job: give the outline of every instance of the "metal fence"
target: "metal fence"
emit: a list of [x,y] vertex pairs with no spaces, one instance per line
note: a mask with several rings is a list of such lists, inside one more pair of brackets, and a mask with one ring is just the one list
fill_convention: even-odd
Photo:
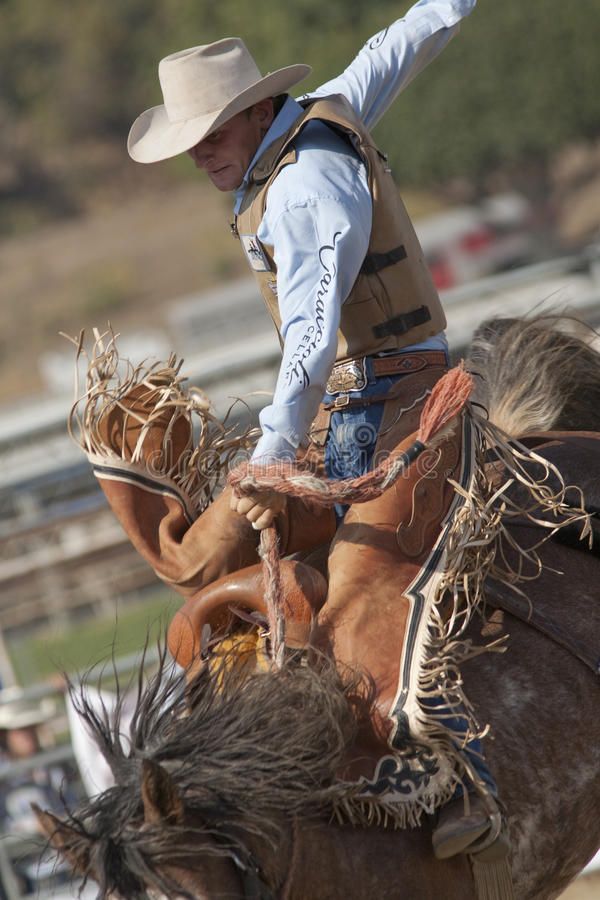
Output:
[[[35,896],[37,900],[47,900],[51,897],[64,899],[79,897],[80,883],[73,881],[67,867],[57,864],[44,836],[35,830],[11,833],[3,832],[0,836],[0,898],[3,890],[6,900],[21,900]],[[5,762],[0,768],[0,788],[35,770],[50,770],[54,767],[68,766],[74,773],[79,771],[70,737],[64,703],[58,702],[56,716],[50,725],[52,731],[62,736],[62,742],[27,758]],[[124,682],[143,665],[147,672],[153,671],[158,659],[158,648],[149,648],[143,655],[135,653],[112,662],[106,673]],[[31,686],[18,692],[19,704],[37,702],[49,697],[63,698],[62,692],[55,686],[45,683]],[[0,706],[14,704],[16,697],[14,689],[0,691]],[[76,787],[80,796],[84,796],[83,780],[78,776]],[[84,900],[96,896],[96,890],[81,894]],[[76,675],[73,680],[77,683]]]

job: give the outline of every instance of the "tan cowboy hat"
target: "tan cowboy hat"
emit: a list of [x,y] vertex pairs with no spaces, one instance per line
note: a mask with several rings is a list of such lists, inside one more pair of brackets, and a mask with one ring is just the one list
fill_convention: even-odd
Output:
[[165,104],[144,111],[135,121],[128,136],[128,152],[136,162],[151,163],[175,156],[188,150],[233,116],[263,99],[283,93],[310,73],[312,67],[301,64],[285,67],[263,77],[243,41],[238,38],[227,38],[211,44],[191,48],[168,56],[159,62],[159,78]]

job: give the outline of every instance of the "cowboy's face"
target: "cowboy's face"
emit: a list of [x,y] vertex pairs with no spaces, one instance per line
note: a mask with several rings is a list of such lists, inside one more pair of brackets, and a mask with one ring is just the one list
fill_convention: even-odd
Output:
[[269,99],[262,101],[234,116],[188,151],[197,168],[204,169],[212,183],[221,191],[233,191],[239,187],[256,152],[273,119],[273,102]]
[[39,752],[40,746],[37,732],[34,726],[27,726],[8,730],[6,738],[6,747],[10,756],[15,759],[27,758]]

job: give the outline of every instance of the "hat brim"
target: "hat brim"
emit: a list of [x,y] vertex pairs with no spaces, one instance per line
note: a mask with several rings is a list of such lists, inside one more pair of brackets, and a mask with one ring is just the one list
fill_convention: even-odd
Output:
[[4,705],[0,706],[0,731],[14,730],[44,724],[56,716],[57,711],[55,702],[49,698],[44,698],[40,704],[33,707],[28,706],[24,707],[13,705],[9,702]]
[[152,163],[171,158],[185,152],[193,147],[230,118],[261,100],[283,93],[303,79],[312,71],[310,65],[298,64],[283,68],[269,74],[241,92],[223,108],[198,117],[180,122],[171,122],[168,118],[165,106],[161,105],[147,110],[137,118],[130,129],[127,145],[129,155],[138,163]]

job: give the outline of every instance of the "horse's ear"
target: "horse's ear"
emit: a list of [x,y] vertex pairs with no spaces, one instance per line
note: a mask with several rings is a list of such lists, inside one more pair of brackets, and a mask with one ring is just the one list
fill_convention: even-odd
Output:
[[166,822],[176,825],[182,824],[184,819],[184,806],[180,795],[170,775],[164,768],[154,761],[145,758],[142,763],[142,778],[141,791],[144,810],[144,820],[146,824],[158,824]]
[[69,862],[74,872],[81,876],[90,876],[90,851],[92,840],[79,831],[57,817],[50,812],[41,810],[35,803],[31,805],[43,833],[47,836],[52,847]]

